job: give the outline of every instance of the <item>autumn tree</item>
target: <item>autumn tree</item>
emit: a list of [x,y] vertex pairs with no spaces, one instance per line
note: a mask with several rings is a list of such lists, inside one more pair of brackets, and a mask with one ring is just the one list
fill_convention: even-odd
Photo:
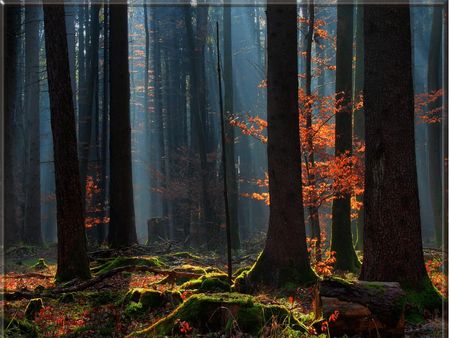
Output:
[[301,178],[301,165],[299,132],[297,58],[297,5],[267,5],[268,27],[267,70],[268,140],[267,147],[270,202],[270,212],[269,225],[265,247],[249,274],[248,279],[254,283],[280,287],[315,280],[315,275],[310,268],[306,245]]
[[127,246],[137,243],[137,237],[135,225],[132,174],[131,141],[130,112],[130,88],[128,54],[128,7],[124,5],[115,5],[109,7],[110,26],[109,41],[110,54],[109,58],[110,100],[110,217],[109,240],[111,246],[115,248]]
[[90,278],[89,261],[86,250],[86,239],[84,227],[83,209],[78,162],[75,120],[72,90],[71,85],[64,11],[64,7],[60,5],[45,5],[44,10],[44,19],[47,71],[50,103],[55,172],[57,209],[58,257],[58,263],[56,277],[60,282],[77,278]]
[[364,9],[364,106],[366,126],[365,132],[366,144],[365,162],[366,166],[364,201],[365,211],[364,258],[360,278],[364,280],[379,281],[396,281],[407,287],[421,290],[431,285],[425,269],[422,247],[420,216],[414,138],[414,97],[412,71],[411,48],[410,13],[409,6],[368,5]]
[[[352,150],[352,66],[353,44],[353,6],[340,4],[338,1],[337,12],[337,37],[336,60],[336,104],[340,106],[336,109],[335,120],[335,156],[345,159],[351,156]],[[360,265],[353,246],[351,222],[351,194],[348,192],[337,192],[334,197],[332,207],[332,239],[331,250],[335,252],[336,258],[335,269],[340,270],[353,271],[357,271]]]

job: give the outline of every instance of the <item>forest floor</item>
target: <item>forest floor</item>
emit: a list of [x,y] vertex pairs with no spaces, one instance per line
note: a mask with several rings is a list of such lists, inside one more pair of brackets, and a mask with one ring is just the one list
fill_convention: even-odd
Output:
[[[21,293],[26,294],[46,290],[56,290],[41,296],[42,302],[35,311],[29,306],[31,296],[1,301],[4,312],[6,337],[126,337],[141,337],[136,333],[173,316],[168,316],[178,307],[187,303],[191,295],[199,293],[208,296],[221,296],[220,300],[227,299],[226,268],[225,258],[213,253],[196,253],[184,251],[171,241],[148,246],[136,246],[120,253],[105,249],[90,252],[92,273],[96,283],[76,291],[77,284],[71,283],[64,286],[55,285],[54,278],[56,270],[56,246],[43,248],[29,247],[16,247],[6,252],[4,271],[1,281],[5,293]],[[204,327],[199,335],[195,323],[178,319],[172,322],[169,336],[212,337],[251,337],[255,336],[276,337],[301,337],[330,337],[326,326],[322,326],[313,333],[314,316],[311,305],[311,289],[300,289],[295,294],[287,295],[265,290],[252,297],[250,301],[268,308],[279,307],[286,309],[289,316],[295,317],[307,331],[290,330],[285,322],[276,322],[273,317],[266,318],[260,323],[256,333],[249,333],[239,326],[240,320],[233,309],[222,311],[227,306],[219,306],[221,313],[211,312],[206,320],[212,326],[206,331]],[[427,314],[424,319],[406,323],[405,337],[441,337],[446,332],[447,322],[442,320],[440,314]],[[239,254],[235,256],[233,269],[239,271],[252,265],[263,243],[256,243],[247,243]],[[59,293],[61,286],[72,292]],[[220,316],[219,327],[213,316]],[[154,332],[142,336],[159,336]],[[233,302],[240,294],[233,293]],[[38,263],[40,258],[44,258],[45,264]],[[132,266],[144,267],[136,270]],[[347,274],[345,278],[356,278]],[[101,279],[102,274],[108,277]]]

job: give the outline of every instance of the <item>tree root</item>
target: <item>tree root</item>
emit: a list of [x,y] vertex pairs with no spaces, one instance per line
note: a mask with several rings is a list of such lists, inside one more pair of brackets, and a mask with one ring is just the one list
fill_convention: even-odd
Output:
[[0,299],[11,301],[22,299],[43,298],[58,298],[61,294],[66,293],[82,291],[110,277],[122,272],[149,272],[163,275],[167,275],[166,280],[168,282],[175,281],[178,279],[183,278],[196,279],[202,276],[202,274],[189,272],[177,271],[145,266],[123,266],[111,270],[93,278],[74,285],[47,289],[37,292],[21,291],[0,293]]

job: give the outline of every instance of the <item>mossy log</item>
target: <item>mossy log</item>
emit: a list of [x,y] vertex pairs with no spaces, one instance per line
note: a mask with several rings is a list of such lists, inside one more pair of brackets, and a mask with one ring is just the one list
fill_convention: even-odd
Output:
[[192,327],[196,334],[200,334],[224,332],[231,334],[233,329],[244,333],[258,336],[264,328],[275,320],[280,324],[291,327],[301,332],[306,332],[306,327],[293,317],[285,307],[274,305],[264,305],[255,300],[252,296],[235,293],[219,293],[217,294],[197,294],[192,296],[167,316],[144,330],[131,333],[128,337],[154,337],[173,336],[180,333],[177,329],[177,323],[186,322]]
[[363,281],[353,282],[338,279],[322,280],[317,290],[318,294],[313,303],[313,307],[317,317],[322,317],[327,321],[331,314],[338,310],[339,314],[336,321],[329,323],[330,332],[332,336],[367,334],[395,337],[402,337],[404,334],[404,301],[405,293],[398,283],[388,282],[367,282]]

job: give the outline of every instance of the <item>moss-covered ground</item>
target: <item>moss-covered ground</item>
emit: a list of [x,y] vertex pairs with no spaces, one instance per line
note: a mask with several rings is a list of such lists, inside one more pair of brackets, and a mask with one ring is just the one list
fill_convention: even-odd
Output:
[[[2,301],[4,312],[5,337],[137,337],[190,336],[215,337],[219,336],[264,337],[327,337],[327,331],[314,333],[310,331],[315,320],[311,304],[312,286],[297,286],[288,290],[259,289],[251,295],[237,292],[238,288],[228,282],[224,257],[207,253],[182,251],[163,254],[139,247],[139,251],[124,252],[119,256],[102,257],[91,261],[93,276],[100,276],[116,268],[127,266],[142,266],[179,273],[176,278],[167,278],[167,274],[141,271],[124,271],[115,274],[84,290],[58,294],[54,297],[45,297],[30,303],[30,299],[21,299],[13,301]],[[6,272],[2,279],[6,291],[31,291],[55,288],[54,275],[56,270],[55,247],[40,248],[25,247],[18,248],[7,256]],[[407,305],[407,329],[418,337],[436,337],[442,333],[442,322],[437,314],[428,309],[431,302],[436,302],[433,286],[429,284],[426,292],[420,293],[409,292],[405,301]],[[243,253],[244,259],[238,259],[234,267],[234,281],[244,277],[257,258],[256,254]],[[341,278],[343,283],[355,279],[357,275],[340,273],[336,278]],[[375,282],[373,287],[379,287]]]

